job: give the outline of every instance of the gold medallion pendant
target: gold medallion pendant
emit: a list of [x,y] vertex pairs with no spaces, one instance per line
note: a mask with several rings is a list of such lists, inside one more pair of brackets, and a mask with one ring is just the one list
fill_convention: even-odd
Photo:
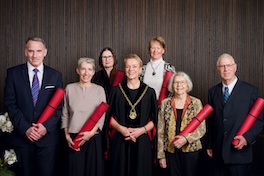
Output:
[[121,91],[128,103],[131,108],[130,112],[129,113],[129,118],[133,120],[137,118],[137,114],[135,108],[137,105],[141,100],[145,94],[148,88],[148,86],[146,86],[144,90],[140,96],[134,104],[133,105],[123,89],[120,83],[119,86],[119,87]]
[[134,118],[135,120],[137,116],[136,111],[133,107],[130,111],[129,115],[130,119],[134,120]]

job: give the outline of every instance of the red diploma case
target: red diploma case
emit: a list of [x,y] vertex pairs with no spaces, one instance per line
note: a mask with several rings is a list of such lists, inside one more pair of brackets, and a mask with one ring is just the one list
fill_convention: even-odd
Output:
[[[257,99],[253,105],[249,113],[246,117],[242,125],[238,131],[236,135],[237,136],[242,135],[248,131],[254,124],[262,110],[264,106],[264,99],[260,98],[257,98]],[[234,139],[232,142],[233,145],[235,146],[239,144],[239,140],[238,139]]]
[[167,72],[165,73],[162,85],[159,96],[158,101],[158,105],[160,105],[163,100],[167,97],[169,93],[168,90],[168,86],[170,79],[174,73],[169,71],[165,71]]
[[79,147],[79,143],[82,141],[77,139],[80,139],[82,136],[79,134],[86,131],[91,131],[94,127],[96,124],[100,119],[104,113],[108,110],[109,106],[107,103],[103,102],[95,109],[95,111],[93,113],[83,126],[81,130],[80,130],[78,134],[74,139],[73,141],[74,143],[73,147],[76,149],[80,148]]
[[[189,133],[192,133],[203,121],[204,120],[212,113],[213,109],[209,104],[206,104],[204,107],[192,120],[184,129],[183,131],[182,131],[177,135],[182,136],[183,136]],[[177,141],[178,139],[179,138],[175,138],[173,142]]]
[[42,123],[49,119],[53,114],[62,100],[65,94],[66,93],[64,89],[58,88],[57,89],[54,94],[53,96],[44,110],[38,120],[37,123]]
[[112,86],[115,86],[122,82],[123,78],[124,78],[124,74],[126,74],[122,71],[118,70],[116,70],[116,72],[114,80],[112,84]]

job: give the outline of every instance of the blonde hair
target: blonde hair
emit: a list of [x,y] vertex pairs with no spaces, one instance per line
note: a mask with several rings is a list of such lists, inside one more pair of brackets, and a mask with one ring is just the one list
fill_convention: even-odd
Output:
[[160,43],[161,46],[165,49],[166,49],[166,44],[164,38],[160,36],[156,36],[158,37],[153,37],[149,42],[149,48],[148,49],[150,50],[152,42],[158,41],[156,42]]
[[141,58],[136,54],[129,54],[129,55],[125,57],[124,61],[124,65],[125,65],[127,60],[130,59],[134,59],[138,61],[141,68],[143,66],[143,62]]

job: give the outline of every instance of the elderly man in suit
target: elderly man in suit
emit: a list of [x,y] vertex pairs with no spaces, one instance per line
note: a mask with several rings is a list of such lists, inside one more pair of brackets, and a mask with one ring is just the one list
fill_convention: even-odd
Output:
[[[217,70],[221,78],[222,82],[211,88],[208,93],[208,99],[209,103],[214,109],[214,111],[207,121],[208,122],[207,145],[207,153],[215,162],[214,175],[225,176],[249,176],[250,174],[252,159],[252,144],[254,143],[255,137],[259,134],[263,127],[263,118],[261,114],[260,116],[250,130],[245,133],[246,134],[236,136],[237,131],[239,130],[251,108],[258,96],[258,89],[254,86],[238,79],[236,75],[237,67],[234,59],[231,55],[224,53],[217,59]],[[237,138],[240,142],[236,146],[232,146],[232,140]]]
[[8,69],[5,86],[5,105],[11,120],[14,126],[14,130],[8,139],[11,146],[14,148],[18,158],[18,167],[16,175],[19,176],[51,176],[56,175],[55,168],[59,137],[59,123],[61,115],[62,104],[61,103],[52,116],[52,117],[43,123],[36,123],[38,119],[52,97],[56,89],[63,86],[61,73],[43,64],[43,60],[47,54],[47,50],[46,45],[43,39],[37,37],[33,37],[26,40],[25,51],[25,56],[28,58],[26,63]]

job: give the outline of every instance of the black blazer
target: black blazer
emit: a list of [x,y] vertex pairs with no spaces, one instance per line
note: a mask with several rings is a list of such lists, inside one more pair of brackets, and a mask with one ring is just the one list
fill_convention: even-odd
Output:
[[[29,80],[27,64],[23,64],[7,69],[7,75],[5,85],[4,93],[5,101],[5,107],[14,126],[14,130],[7,139],[12,145],[19,146],[25,146],[31,143],[28,139],[25,134],[26,130],[36,122],[52,97],[55,91],[58,87],[62,89],[62,77],[61,73],[45,65],[44,66],[44,70],[42,83],[37,102],[36,106],[34,107],[31,93],[31,89]],[[43,146],[54,145],[58,143],[59,131],[59,123],[61,115],[62,103],[61,103],[50,119],[43,123],[47,130],[47,134],[35,143],[39,146]]]
[[255,137],[259,134],[263,127],[263,115],[261,114],[257,119],[255,123],[251,129],[243,135],[249,144],[241,150],[234,149],[232,145],[232,141],[236,134],[239,129],[243,123],[251,108],[258,96],[258,89],[254,86],[242,81],[238,80],[230,96],[225,105],[224,104],[223,100],[222,83],[219,84],[210,89],[208,95],[208,103],[212,106],[214,110],[211,116],[207,120],[208,124],[207,139],[207,148],[211,148],[213,151],[213,157],[220,160],[223,159],[224,163],[239,164],[249,163],[252,162],[252,144],[254,143]]

